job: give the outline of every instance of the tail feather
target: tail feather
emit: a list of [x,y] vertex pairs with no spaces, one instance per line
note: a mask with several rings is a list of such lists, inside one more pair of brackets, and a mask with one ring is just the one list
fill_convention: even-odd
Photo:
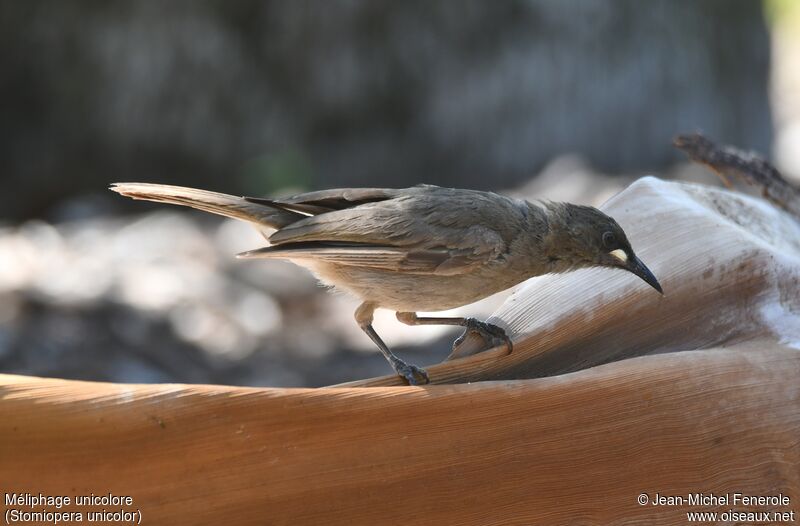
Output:
[[113,183],[109,189],[122,195],[138,200],[145,200],[186,206],[216,214],[253,223],[258,226],[279,229],[307,216],[299,213],[269,205],[269,200],[248,200],[247,198],[203,190],[177,186],[147,183]]

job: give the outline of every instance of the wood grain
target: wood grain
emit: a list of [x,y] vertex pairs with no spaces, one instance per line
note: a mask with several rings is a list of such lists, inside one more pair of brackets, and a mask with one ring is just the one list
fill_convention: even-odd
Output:
[[0,476],[4,491],[61,494],[131,494],[147,524],[684,524],[686,508],[639,506],[635,500],[640,493],[736,492],[790,495],[795,505],[800,497],[800,353],[786,349],[734,349],[676,353],[632,359],[553,378],[447,386],[373,388],[269,389],[174,385],[115,385],[7,376],[0,377]]

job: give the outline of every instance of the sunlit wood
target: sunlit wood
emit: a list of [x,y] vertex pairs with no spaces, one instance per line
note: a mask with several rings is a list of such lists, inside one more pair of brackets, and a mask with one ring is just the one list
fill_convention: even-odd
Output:
[[800,353],[790,350],[730,349],[669,354],[633,359],[554,378],[448,386],[384,388],[271,389],[170,385],[137,386],[72,382],[8,376],[0,378],[0,475],[5,491],[57,494],[130,494],[147,524],[612,524],[681,524],[688,509],[637,505],[639,493],[737,492],[800,495],[800,387]]

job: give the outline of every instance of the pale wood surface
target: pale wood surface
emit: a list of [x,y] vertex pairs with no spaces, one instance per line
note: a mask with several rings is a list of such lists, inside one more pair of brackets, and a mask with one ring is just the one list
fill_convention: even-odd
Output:
[[793,350],[730,349],[647,356],[553,378],[447,386],[374,388],[268,389],[173,385],[118,385],[0,376],[0,476],[4,491],[62,494],[113,492],[133,496],[146,524],[685,524],[685,508],[638,506],[639,493],[739,492],[766,494],[781,492],[800,500],[800,354]]

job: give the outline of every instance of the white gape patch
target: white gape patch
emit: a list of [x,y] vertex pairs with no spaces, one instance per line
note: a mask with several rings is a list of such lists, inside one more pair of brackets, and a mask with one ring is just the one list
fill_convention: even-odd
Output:
[[628,257],[626,253],[621,249],[616,249],[612,251],[609,254],[617,259],[623,263],[627,263],[628,259]]

